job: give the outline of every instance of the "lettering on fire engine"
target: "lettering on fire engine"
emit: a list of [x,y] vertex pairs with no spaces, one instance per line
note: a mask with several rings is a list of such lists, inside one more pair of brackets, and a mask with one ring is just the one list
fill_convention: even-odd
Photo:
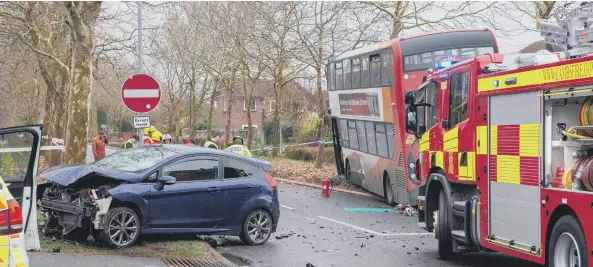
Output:
[[577,63],[559,67],[548,68],[542,70],[542,77],[545,82],[552,82],[557,81],[577,79],[589,77],[593,76],[593,60],[588,62]]

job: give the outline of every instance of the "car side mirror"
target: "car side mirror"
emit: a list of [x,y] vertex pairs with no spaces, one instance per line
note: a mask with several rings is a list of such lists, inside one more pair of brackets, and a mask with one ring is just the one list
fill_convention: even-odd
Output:
[[163,190],[164,186],[167,185],[171,185],[176,183],[176,178],[171,176],[161,176],[158,180],[157,182],[156,189],[159,191]]
[[443,120],[442,123],[442,128],[447,129],[451,128],[450,127],[450,122],[447,120]]

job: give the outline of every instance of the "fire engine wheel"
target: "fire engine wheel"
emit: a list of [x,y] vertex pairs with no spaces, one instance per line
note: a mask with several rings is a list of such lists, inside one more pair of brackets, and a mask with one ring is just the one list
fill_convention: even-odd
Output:
[[583,267],[588,266],[587,258],[588,259],[584,235],[580,225],[573,215],[568,215],[559,219],[553,228],[550,241],[549,258],[549,267]]
[[451,227],[449,219],[449,211],[450,207],[447,204],[444,191],[441,191],[439,195],[439,201],[437,213],[437,223],[435,227],[436,235],[438,239],[438,255],[441,260],[448,260],[452,259],[455,255],[453,251],[453,245],[452,238]]
[[385,175],[384,179],[385,179],[384,189],[385,193],[386,204],[390,206],[394,206],[395,204],[393,189],[391,184],[390,179],[388,175]]

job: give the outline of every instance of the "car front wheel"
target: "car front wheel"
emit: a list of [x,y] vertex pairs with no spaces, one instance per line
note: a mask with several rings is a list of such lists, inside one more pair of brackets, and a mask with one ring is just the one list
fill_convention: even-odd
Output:
[[270,237],[272,232],[272,223],[273,223],[271,215],[265,210],[258,209],[251,212],[246,218],[243,224],[241,236],[240,237],[243,242],[250,245],[260,245],[266,243]]
[[134,210],[126,207],[118,207],[108,211],[104,219],[104,228],[101,232],[101,238],[106,244],[114,248],[122,248],[130,246],[136,242],[140,234],[140,221],[138,216]]

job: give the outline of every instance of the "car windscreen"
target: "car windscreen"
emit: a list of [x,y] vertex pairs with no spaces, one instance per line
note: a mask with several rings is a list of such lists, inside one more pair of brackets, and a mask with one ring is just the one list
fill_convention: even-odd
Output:
[[157,147],[148,146],[150,147],[143,147],[135,149],[125,150],[108,156],[91,164],[96,167],[127,172],[138,173],[148,169],[169,157],[179,154],[179,152],[173,149],[161,146]]

